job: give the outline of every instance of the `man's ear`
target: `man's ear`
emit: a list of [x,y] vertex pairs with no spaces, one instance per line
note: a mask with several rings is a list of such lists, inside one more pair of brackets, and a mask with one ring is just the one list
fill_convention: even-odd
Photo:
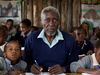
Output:
[[4,57],[6,57],[6,53],[3,53]]

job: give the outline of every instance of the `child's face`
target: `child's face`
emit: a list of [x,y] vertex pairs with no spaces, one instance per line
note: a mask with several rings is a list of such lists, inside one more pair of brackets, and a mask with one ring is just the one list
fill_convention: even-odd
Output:
[[19,44],[16,42],[10,42],[12,43],[8,43],[6,49],[5,53],[4,53],[6,57],[7,58],[12,61],[16,61],[20,58],[21,54],[21,52]]
[[89,28],[87,24],[84,24],[82,25],[83,29],[88,30],[89,30]]
[[20,26],[21,33],[22,31],[25,35],[26,34],[29,32],[30,28],[25,25],[21,23]]
[[95,52],[97,61],[100,63],[100,48],[95,48]]
[[80,42],[84,41],[85,37],[85,35],[84,31],[78,31],[76,32],[75,33],[76,39],[79,43]]
[[13,25],[14,24],[10,21],[6,23],[6,26],[9,30]]

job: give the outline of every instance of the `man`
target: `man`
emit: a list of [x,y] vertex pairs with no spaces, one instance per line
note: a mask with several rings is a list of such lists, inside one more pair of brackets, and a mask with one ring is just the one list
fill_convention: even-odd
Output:
[[78,58],[77,54],[76,49],[75,41],[72,36],[66,33],[59,30],[59,27],[60,17],[59,13],[57,9],[51,6],[47,6],[49,7],[44,8],[41,13],[41,22],[43,26],[43,28],[41,32],[39,29],[39,31],[31,33],[31,34],[27,39],[25,45],[25,59],[28,64],[28,65],[32,65],[31,67],[31,71],[34,73],[38,74],[42,72],[43,71],[47,72],[48,70],[48,72],[53,74],[67,72],[69,68],[69,64],[73,61],[77,60]]
[[89,73],[95,75],[100,72],[100,40],[98,40],[95,45],[94,52],[96,52],[91,55],[86,56],[81,59],[80,60],[76,62],[72,62],[71,65],[70,69],[71,67],[71,72],[75,72],[84,73]]

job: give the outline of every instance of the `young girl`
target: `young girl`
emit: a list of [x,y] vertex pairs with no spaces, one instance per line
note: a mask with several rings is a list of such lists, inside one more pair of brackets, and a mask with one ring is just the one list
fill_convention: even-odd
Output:
[[4,50],[4,58],[0,57],[0,69],[1,71],[5,71],[11,73],[13,71],[14,72],[15,70],[15,72],[19,70],[21,73],[21,71],[25,71],[27,64],[23,61],[20,59],[21,55],[21,46],[17,40],[12,40],[10,41],[5,45]]

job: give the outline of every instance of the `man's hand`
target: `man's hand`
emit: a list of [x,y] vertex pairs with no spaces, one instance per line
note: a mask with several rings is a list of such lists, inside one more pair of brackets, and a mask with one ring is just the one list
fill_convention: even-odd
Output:
[[40,74],[42,72],[43,68],[38,66],[34,64],[33,64],[31,68],[31,72],[35,74]]
[[60,65],[57,64],[57,65],[52,66],[48,68],[48,72],[52,74],[55,74],[62,73],[66,72],[65,68],[60,66]]

